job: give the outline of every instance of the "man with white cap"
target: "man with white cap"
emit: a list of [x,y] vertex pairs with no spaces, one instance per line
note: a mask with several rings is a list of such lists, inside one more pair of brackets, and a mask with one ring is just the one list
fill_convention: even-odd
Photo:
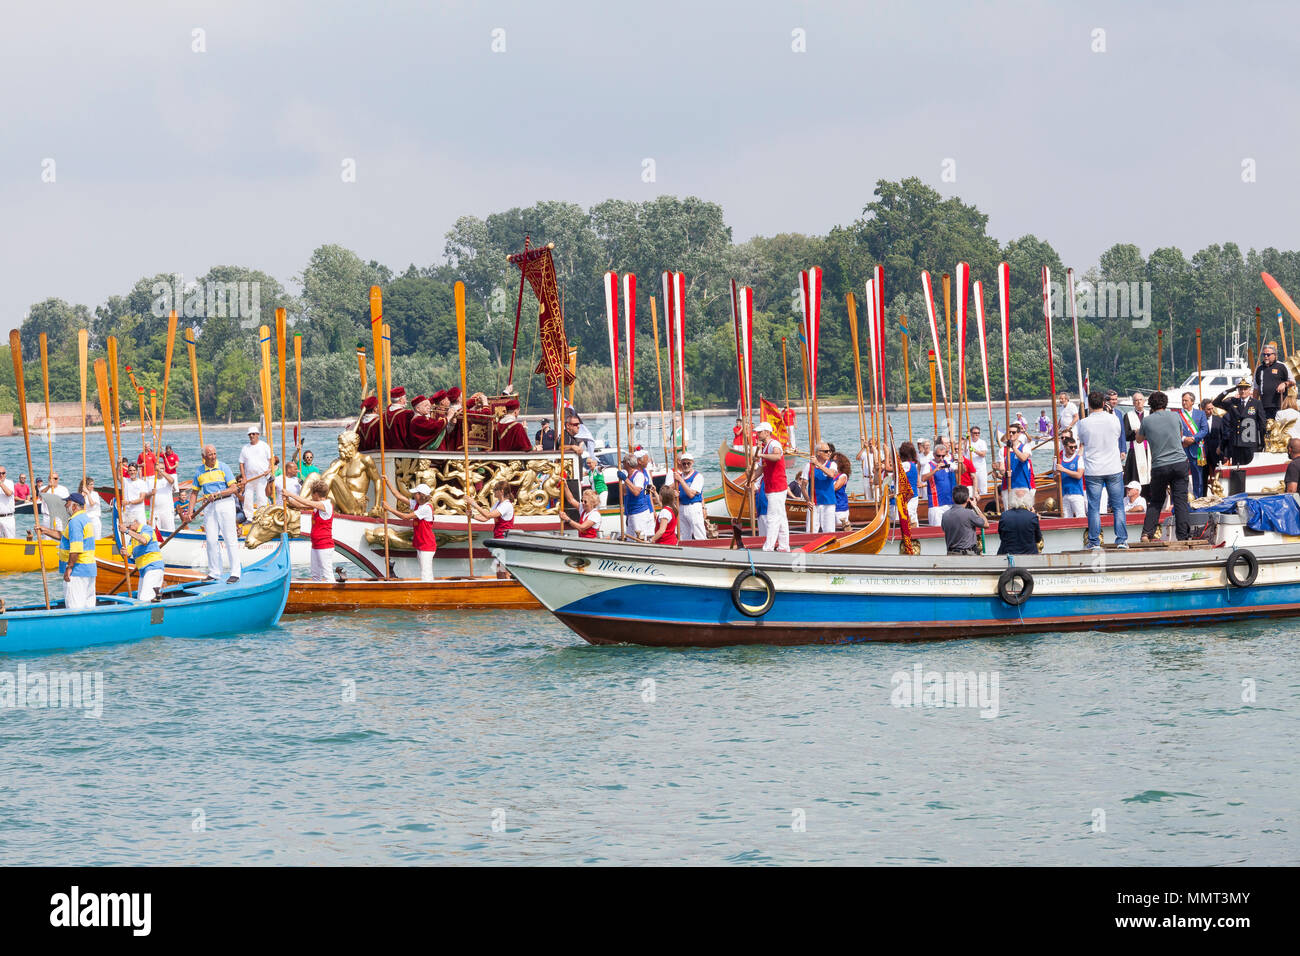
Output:
[[264,475],[269,472],[272,454],[270,447],[266,442],[260,440],[260,430],[255,424],[248,429],[248,444],[241,448],[239,459],[239,472],[241,482],[245,482],[243,497],[243,508],[246,519],[252,521],[256,507],[267,503],[267,499],[264,481],[249,481],[255,476]]
[[789,528],[785,502],[788,485],[784,461],[784,447],[772,437],[772,424],[767,421],[759,421],[754,428],[758,443],[754,453],[755,461],[759,463],[762,471],[762,480],[767,500],[767,532],[763,550],[789,552]]
[[95,579],[97,570],[93,527],[86,515],[84,497],[78,493],[69,493],[64,500],[67,519],[59,544],[59,569],[64,581],[65,595],[65,607],[69,609],[86,609],[95,607],[96,601]]
[[673,472],[679,501],[678,514],[678,532],[680,541],[699,540],[707,538],[707,533],[702,505],[704,477],[695,469],[693,455],[685,449],[678,457],[677,469]]
[[625,511],[625,529],[627,534],[648,539],[654,534],[655,528],[654,512],[650,496],[652,484],[646,465],[648,453],[643,449],[627,456],[628,471],[618,471]]
[[410,497],[400,494],[389,480],[388,487],[395,497],[413,507],[411,512],[404,512],[386,504],[387,511],[393,516],[411,521],[413,529],[413,544],[419,564],[421,581],[434,581],[433,561],[436,554],[437,547],[433,524],[434,516],[430,501],[431,489],[427,484],[421,483],[412,488]]

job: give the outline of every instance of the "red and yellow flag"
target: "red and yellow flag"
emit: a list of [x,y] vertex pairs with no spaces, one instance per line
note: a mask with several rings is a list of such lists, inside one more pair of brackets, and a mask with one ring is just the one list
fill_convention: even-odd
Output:
[[760,404],[761,420],[770,423],[773,429],[773,436],[786,448],[790,447],[789,435],[785,416],[782,410],[772,402],[760,396]]

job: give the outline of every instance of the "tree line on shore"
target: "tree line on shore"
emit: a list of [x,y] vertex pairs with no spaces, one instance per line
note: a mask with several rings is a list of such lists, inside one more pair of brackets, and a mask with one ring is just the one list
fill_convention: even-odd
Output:
[[[37,336],[48,334],[51,400],[75,401],[80,393],[76,331],[89,329],[92,362],[110,334],[117,336],[120,365],[132,364],[139,385],[161,390],[168,306],[180,305],[180,326],[196,328],[201,410],[205,420],[247,420],[260,415],[256,325],[274,325],[274,308],[283,306],[303,343],[303,419],[342,417],[356,412],[360,395],[355,346],[370,343],[368,292],[373,284],[383,289],[384,317],[392,332],[393,380],[413,393],[443,389],[459,381],[453,284],[464,280],[468,298],[468,368],[471,390],[498,391],[508,379],[519,273],[506,259],[529,235],[534,245],[553,243],[569,342],[578,349],[577,405],[594,411],[613,408],[602,275],[609,270],[637,275],[636,406],[656,409],[659,399],[648,297],[660,298],[660,273],[667,268],[686,274],[686,397],[688,408],[736,404],[737,386],[729,281],[754,289],[754,391],[778,402],[802,402],[798,272],[815,264],[824,269],[818,394],[825,400],[852,398],[856,386],[844,293],[854,291],[865,323],[864,284],[876,262],[885,267],[887,386],[891,402],[904,400],[901,315],[907,315],[912,401],[928,402],[930,333],[919,277],[924,268],[934,277],[941,341],[946,334],[938,276],[965,260],[984,285],[990,386],[996,399],[1004,394],[995,266],[1004,259],[1011,265],[1011,395],[1036,399],[1050,390],[1039,271],[1045,264],[1060,282],[1066,269],[1050,242],[1029,234],[1002,244],[986,233],[988,216],[975,207],[912,179],[879,182],[858,218],[821,236],[787,233],[735,242],[718,203],[666,195],[644,202],[606,200],[589,208],[557,200],[456,221],[446,235],[440,262],[398,271],[338,245],[322,245],[311,254],[292,294],[273,276],[248,266],[216,266],[178,297],[171,273],[138,279],[129,290],[93,307],[50,297],[33,305],[21,326],[29,399],[42,395]],[[1256,305],[1263,308],[1265,340],[1277,339],[1276,306],[1258,274],[1267,270],[1294,294],[1300,292],[1300,252],[1248,249],[1227,241],[1186,256],[1174,246],[1144,254],[1133,244],[1115,244],[1077,278],[1090,283],[1150,284],[1145,318],[1079,316],[1080,354],[1092,382],[1127,390],[1154,387],[1159,359],[1166,384],[1196,369],[1195,328],[1202,328],[1205,366],[1218,365],[1238,329],[1253,348]],[[537,366],[536,302],[525,287],[515,363],[515,388],[537,410],[548,401]],[[194,401],[185,349],[178,334],[167,417],[193,417]],[[1068,315],[1053,328],[1058,387],[1077,391],[1073,341]],[[971,400],[984,399],[972,299],[967,380]],[[16,409],[12,361],[0,360],[0,412]],[[662,302],[658,303],[660,351],[665,348]],[[1157,329],[1164,329],[1164,353],[1157,358]],[[136,407],[124,385],[123,408]],[[252,300],[259,314],[241,314]],[[665,402],[669,384],[663,355]]]

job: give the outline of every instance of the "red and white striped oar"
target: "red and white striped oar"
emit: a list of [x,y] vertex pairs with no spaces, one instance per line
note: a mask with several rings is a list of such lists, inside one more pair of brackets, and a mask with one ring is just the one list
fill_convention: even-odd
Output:
[[636,306],[636,278],[634,274],[628,273],[622,277],[623,290],[624,344],[627,373],[627,403],[630,417],[634,408],[634,389]]
[[1079,399],[1079,408],[1086,415],[1087,403],[1087,395],[1085,391],[1084,372],[1081,362],[1080,346],[1075,296],[1074,275],[1072,269],[1067,269],[1067,291],[1069,302],[1076,359],[1076,367],[1078,387],[1080,392]]
[[867,310],[868,343],[870,380],[870,391],[872,406],[872,421],[874,427],[875,419],[875,411],[879,398],[878,326],[876,317],[877,299],[874,278],[866,280],[865,286],[865,299]]
[[665,329],[670,390],[670,417],[675,431],[677,381],[676,371],[675,328],[674,316],[675,308],[675,298],[673,294],[673,272],[665,271],[661,274],[663,299],[665,314]]
[[684,440],[685,416],[684,353],[685,277],[683,272],[676,272],[673,277],[674,313],[673,318],[676,328],[675,337],[677,352],[678,393],[680,397],[683,417],[683,442]]
[[883,265],[877,264],[874,269],[873,284],[875,303],[876,338],[878,345],[877,363],[879,370],[879,388],[882,411],[887,400],[886,392],[885,361],[885,344],[887,340],[885,333],[885,302]]
[[[1051,311],[1050,304],[1050,270],[1045,264],[1042,268],[1042,290],[1043,312],[1046,329],[1046,341],[1049,370],[1049,382],[1051,394],[1051,407],[1054,419],[1057,414],[1056,409],[1056,393],[1054,371],[1054,360]],[[1059,449],[1056,438],[1058,429],[1053,425],[1054,448],[1059,458]]]
[[739,299],[736,281],[732,278],[730,285],[731,306],[733,321],[733,330],[737,368],[738,393],[739,397],[738,404],[740,415],[743,419],[746,415],[745,404],[744,377],[743,359],[744,349],[741,340],[741,325]]
[[809,404],[816,422],[817,370],[822,282],[822,269],[815,266],[800,273],[801,288],[804,314],[804,331],[806,346],[809,382]]
[[614,405],[616,420],[619,407],[618,335],[618,275],[611,271],[604,274],[604,284],[607,315],[607,328],[609,344],[612,379],[614,392]]
[[1268,272],[1261,272],[1261,278],[1268,289],[1286,309],[1294,320],[1300,323],[1300,310],[1290,296]]
[[966,350],[969,280],[970,266],[965,262],[959,262],[956,269],[957,291],[958,358],[959,379],[954,388],[958,393],[959,403],[965,399],[966,386]]
[[[937,325],[937,320],[932,283],[929,273],[923,270],[921,276],[925,302],[927,310],[935,355],[943,354],[940,346]],[[943,403],[946,409],[948,401],[942,361],[937,366],[940,386]]]
[[1009,427],[1009,412],[1010,378],[1009,360],[1010,292],[1010,272],[1009,263],[1003,261],[998,268],[998,276],[1004,374],[1004,399],[1006,403],[1008,419],[1006,423]]
[[751,287],[742,287],[738,293],[738,341],[740,348],[740,356],[741,394],[743,414],[747,423],[752,414],[753,344],[753,312],[752,291]]
[[987,352],[985,339],[986,333],[985,313],[982,286],[982,282],[976,281],[974,285],[974,295],[978,336],[984,388],[986,397],[986,409],[988,416],[990,433],[988,439],[992,440],[993,424],[991,408],[991,396],[989,382]]

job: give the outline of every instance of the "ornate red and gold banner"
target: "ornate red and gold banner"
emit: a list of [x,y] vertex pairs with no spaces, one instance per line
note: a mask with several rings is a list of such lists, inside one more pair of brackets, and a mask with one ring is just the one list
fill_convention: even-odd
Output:
[[559,301],[558,286],[552,255],[552,246],[548,245],[509,256],[509,260],[521,269],[522,275],[529,283],[539,303],[539,336],[542,355],[535,372],[544,374],[547,388],[554,390],[575,380],[575,374],[567,367],[568,348]]

